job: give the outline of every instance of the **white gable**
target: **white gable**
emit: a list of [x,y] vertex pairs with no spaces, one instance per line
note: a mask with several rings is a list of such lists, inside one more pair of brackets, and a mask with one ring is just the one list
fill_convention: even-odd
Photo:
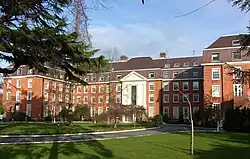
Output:
[[139,81],[146,80],[146,78],[138,73],[136,72],[132,72],[130,73],[121,79],[121,81]]

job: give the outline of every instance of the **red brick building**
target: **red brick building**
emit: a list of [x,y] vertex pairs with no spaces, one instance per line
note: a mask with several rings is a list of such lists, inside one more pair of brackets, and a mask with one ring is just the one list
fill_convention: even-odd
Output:
[[239,82],[237,74],[237,69],[244,70],[248,70],[250,67],[250,57],[245,55],[246,51],[240,51],[239,49],[242,47],[240,41],[240,35],[229,35],[227,36],[223,36],[219,38],[208,47],[204,49],[203,56],[204,81],[204,93],[205,105],[209,104],[210,105],[217,106],[224,109],[235,107],[240,105],[245,106],[249,104],[247,95],[248,85],[243,85]]
[[[203,69],[201,65],[202,61],[202,57],[168,58],[166,53],[161,53],[160,58],[154,59],[150,57],[141,57],[128,59],[126,56],[122,56],[120,61],[109,63],[110,71],[98,74],[89,74],[83,78],[88,82],[87,86],[80,85],[69,83],[64,80],[64,72],[58,70],[56,74],[50,74],[44,75],[36,71],[29,69],[25,66],[20,67],[14,74],[5,77],[4,81],[3,96],[3,104],[8,110],[15,109],[23,112],[35,119],[39,120],[43,119],[50,114],[57,114],[63,107],[67,107],[68,103],[72,102],[74,106],[71,108],[74,110],[76,106],[85,104],[89,106],[91,110],[99,114],[107,110],[111,103],[121,103],[125,105],[133,104],[143,106],[147,111],[148,116],[152,117],[158,114],[168,114],[169,118],[174,119],[178,119],[181,114],[187,119],[189,115],[188,103],[183,94],[187,95],[196,111],[203,106]],[[125,121],[130,119],[124,119]]]

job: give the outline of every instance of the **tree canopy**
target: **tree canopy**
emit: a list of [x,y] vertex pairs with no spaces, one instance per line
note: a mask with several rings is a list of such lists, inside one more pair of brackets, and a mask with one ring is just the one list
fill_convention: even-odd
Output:
[[107,63],[106,62],[103,56],[97,57],[93,57],[98,50],[93,50],[89,45],[77,39],[77,34],[67,32],[67,21],[63,14],[63,10],[71,5],[71,0],[0,0],[0,61],[3,60],[11,64],[11,67],[5,68],[0,67],[0,73],[10,74],[15,72],[21,65],[27,65],[31,68],[34,68],[42,72],[46,72],[47,68],[44,66],[47,64],[53,65],[56,67],[65,71],[66,75],[69,79],[76,80],[81,82],[81,76],[91,71],[92,68],[100,68]]

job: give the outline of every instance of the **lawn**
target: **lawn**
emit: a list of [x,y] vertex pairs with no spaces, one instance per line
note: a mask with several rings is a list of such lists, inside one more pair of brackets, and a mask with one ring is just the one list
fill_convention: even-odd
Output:
[[238,159],[236,158],[245,159],[250,159],[250,135],[245,134],[223,133],[200,133],[195,135],[195,156],[191,157],[189,154],[189,135],[185,134],[168,134],[151,136],[141,137],[134,137],[126,139],[85,142],[73,143],[36,144],[34,145],[4,145],[0,146],[0,150],[1,158],[5,159],[14,158],[18,158],[22,159],[26,158],[35,159],[39,158],[60,159],[65,159],[67,158],[72,159],[76,158],[87,159],[104,159],[108,158],[121,159],[194,159]]
[[0,126],[0,134],[3,135],[8,135],[29,134],[55,134],[76,133],[94,132],[99,131],[115,131],[120,130],[137,129],[147,127],[152,127],[149,125],[141,125],[137,124],[135,128],[132,124],[118,124],[117,128],[113,128],[113,124],[108,125],[106,124],[102,124],[82,123],[75,123],[69,126],[67,126],[62,124],[58,128],[57,124],[48,123],[44,122],[40,122],[38,123],[1,123]]

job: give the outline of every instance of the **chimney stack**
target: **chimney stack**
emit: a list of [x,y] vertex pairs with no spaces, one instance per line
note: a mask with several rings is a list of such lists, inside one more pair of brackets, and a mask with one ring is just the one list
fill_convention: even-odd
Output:
[[160,58],[168,58],[167,52],[160,52]]
[[121,57],[120,55],[120,60],[123,61],[127,61],[128,59],[128,57],[124,55],[122,55]]

